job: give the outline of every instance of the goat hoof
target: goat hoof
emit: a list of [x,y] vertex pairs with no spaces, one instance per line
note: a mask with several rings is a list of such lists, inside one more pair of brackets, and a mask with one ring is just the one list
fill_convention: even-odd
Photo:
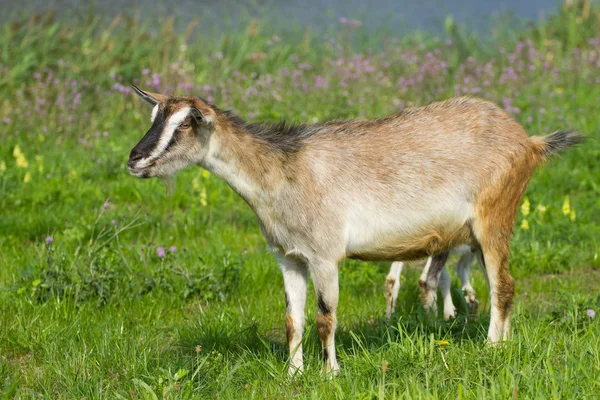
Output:
[[328,367],[321,370],[321,375],[329,379],[332,379],[336,377],[340,374],[340,370],[339,366],[337,366],[332,369],[331,369]]
[[291,365],[288,369],[288,376],[291,380],[292,379],[302,376],[304,371],[302,367],[298,367]]
[[448,312],[445,312],[444,315],[444,320],[449,321],[447,320],[454,319],[456,316],[456,310],[452,310]]
[[469,315],[473,315],[477,314],[479,305],[479,302],[471,295],[466,296],[466,301]]

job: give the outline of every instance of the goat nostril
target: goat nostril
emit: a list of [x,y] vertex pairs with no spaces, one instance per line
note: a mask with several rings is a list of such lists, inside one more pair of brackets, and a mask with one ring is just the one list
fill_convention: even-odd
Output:
[[143,156],[141,152],[135,149],[133,149],[130,154],[129,157],[129,164],[136,163],[134,162],[138,161],[143,158]]

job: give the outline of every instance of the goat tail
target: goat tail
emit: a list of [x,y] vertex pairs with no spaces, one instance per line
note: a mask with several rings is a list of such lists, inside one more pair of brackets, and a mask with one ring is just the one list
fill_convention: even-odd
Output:
[[587,138],[579,134],[579,132],[575,130],[566,130],[564,131],[558,131],[546,136],[533,136],[529,138],[530,143],[543,160],[545,160],[571,147],[581,143]]

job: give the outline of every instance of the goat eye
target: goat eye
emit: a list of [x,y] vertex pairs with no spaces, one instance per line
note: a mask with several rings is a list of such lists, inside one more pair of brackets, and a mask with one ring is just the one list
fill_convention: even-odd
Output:
[[188,123],[182,123],[180,126],[181,129],[186,129],[190,127],[190,124]]

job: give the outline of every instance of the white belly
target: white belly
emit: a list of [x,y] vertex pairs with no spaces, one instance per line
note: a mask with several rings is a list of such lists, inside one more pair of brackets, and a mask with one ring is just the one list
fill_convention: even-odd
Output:
[[[404,203],[400,206],[392,207],[376,203],[364,204],[360,207],[353,205],[348,209],[346,228],[346,250],[348,254],[369,252],[392,243],[396,243],[400,246],[413,241],[417,237],[439,232],[451,232],[462,228],[468,220],[473,217],[473,210],[472,205],[464,199],[451,198],[447,196],[426,196],[426,200],[419,202]],[[435,198],[442,199],[436,202],[431,202]]]

